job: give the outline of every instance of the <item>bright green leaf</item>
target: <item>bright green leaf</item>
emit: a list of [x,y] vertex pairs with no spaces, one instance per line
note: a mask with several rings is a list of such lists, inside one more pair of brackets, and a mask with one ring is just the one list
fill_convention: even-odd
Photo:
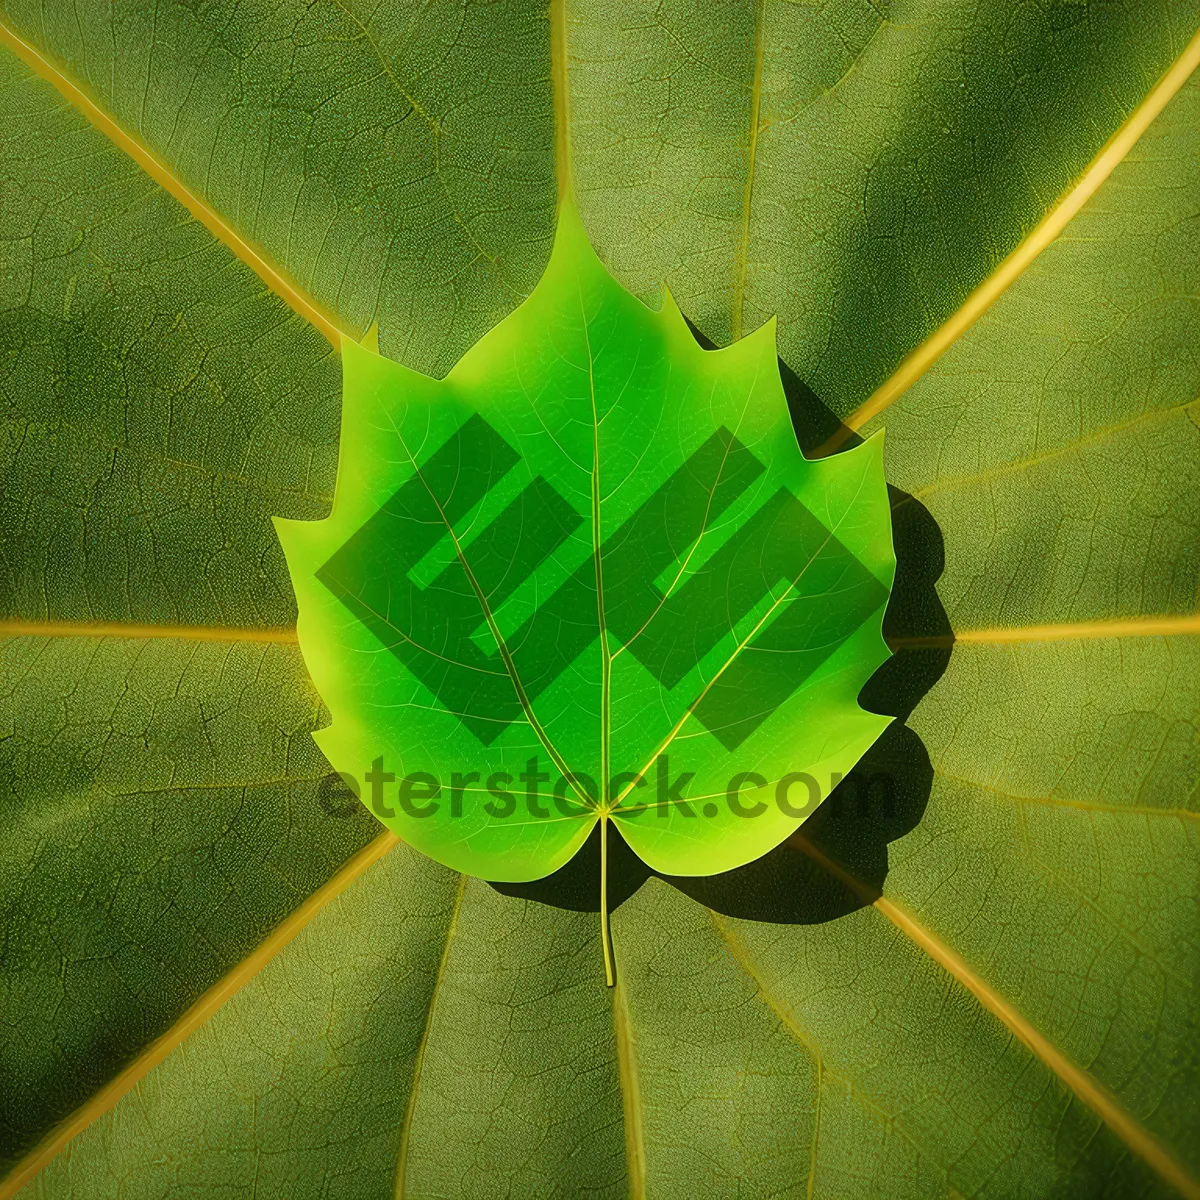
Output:
[[347,342],[340,461],[333,511],[323,522],[277,522],[298,595],[300,646],[333,721],[315,737],[335,769],[358,782],[376,814],[406,841],[454,869],[497,880],[530,880],[560,868],[607,812],[630,844],[653,868],[673,874],[710,874],[738,867],[774,847],[814,810],[889,723],[859,708],[857,694],[888,653],[880,627],[895,567],[880,436],[845,454],[810,463],[799,452],[778,372],[772,324],[721,352],[700,349],[670,298],[654,313],[619,287],[595,257],[572,210],[567,208],[545,277],[527,300],[474,347],[440,383]]

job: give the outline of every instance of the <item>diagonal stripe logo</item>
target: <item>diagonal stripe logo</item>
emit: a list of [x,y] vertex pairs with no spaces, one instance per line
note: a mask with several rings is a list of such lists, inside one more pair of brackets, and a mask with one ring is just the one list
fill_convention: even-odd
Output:
[[[723,426],[647,499],[601,546],[607,634],[631,653],[662,686],[672,691],[720,646],[707,682],[692,685],[691,712],[727,749],[735,749],[799,688],[860,625],[887,600],[887,590],[802,503],[783,488],[770,495],[707,560],[688,570],[686,582],[663,591],[655,581],[696,551],[697,541],[766,470],[754,454]],[[521,456],[478,414],[468,419],[317,572],[317,577],[483,745],[491,745],[511,723],[523,720],[521,700],[498,649],[489,653],[475,640],[486,623],[483,605],[493,614],[558,551],[585,520],[543,477],[537,476],[424,587],[413,577],[418,565],[518,464]],[[595,566],[591,555],[505,640],[525,694],[531,701],[544,692],[599,635]]]

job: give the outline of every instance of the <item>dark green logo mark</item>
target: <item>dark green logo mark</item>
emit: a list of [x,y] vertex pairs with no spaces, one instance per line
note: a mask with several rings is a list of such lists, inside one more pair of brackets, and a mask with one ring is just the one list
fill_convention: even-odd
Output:
[[[602,545],[607,630],[665,687],[672,690],[719,645],[728,644],[694,702],[694,716],[732,751],[772,714],[887,597],[887,589],[789,492],[779,488],[688,576],[685,584],[664,594],[654,581],[691,551],[696,542],[765,471],[763,464],[726,428],[719,429],[637,509]],[[520,700],[498,651],[487,653],[473,640],[484,623],[480,595],[494,614],[583,522],[583,517],[540,475],[462,549],[471,574],[457,556],[424,588],[412,579],[413,569],[513,468],[521,456],[477,414],[461,427],[317,573],[319,580],[486,746],[522,715]],[[541,694],[599,635],[595,571],[591,554],[506,642],[528,698]]]

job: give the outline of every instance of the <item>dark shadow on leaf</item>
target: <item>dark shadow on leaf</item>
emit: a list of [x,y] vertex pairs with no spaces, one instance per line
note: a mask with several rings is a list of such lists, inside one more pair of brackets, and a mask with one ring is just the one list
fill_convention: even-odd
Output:
[[[658,876],[697,901],[724,915],[773,923],[814,924],[832,920],[863,907],[880,894],[888,870],[888,844],[910,832],[922,819],[934,778],[929,756],[919,736],[903,723],[945,671],[952,651],[953,635],[935,586],[945,564],[942,532],[925,506],[908,494],[889,486],[898,573],[883,621],[884,635],[896,652],[869,680],[859,695],[863,708],[897,718],[798,833],[758,860],[720,875],[697,877]],[[542,880],[524,884],[492,884],[498,891],[566,909],[595,912],[599,910],[600,828],[567,865]],[[844,451],[862,442],[781,359],[780,372],[800,447],[809,458],[832,442]],[[609,831],[609,907],[615,910],[652,875],[611,825]],[[693,327],[698,341],[711,350],[712,344]],[[821,860],[838,865],[831,871]]]
[[[717,875],[702,877],[662,877],[673,886],[709,908],[728,916],[774,923],[815,924],[838,918],[864,906],[880,893],[887,870],[887,844],[914,829],[923,814],[932,781],[932,767],[919,737],[904,725],[893,723],[802,828],[800,832],[751,864]],[[818,863],[822,856],[838,864],[862,886],[857,892]],[[817,854],[806,853],[806,842]]]
[[[575,911],[598,912],[600,885],[600,827],[597,823],[585,844],[571,860],[557,871],[545,878],[526,883],[491,883],[492,887],[503,894],[533,900],[559,908]],[[609,828],[608,894],[610,911],[616,908],[636,892],[653,872],[642,862],[610,823]]]
[[863,439],[849,429],[804,381],[780,358],[778,362],[782,384],[799,445],[806,458],[823,457],[823,450],[832,443],[845,450],[861,444]]
[[869,710],[890,715],[903,722],[945,672],[952,652],[953,638],[950,622],[934,585],[944,569],[944,545],[940,527],[924,505],[909,494],[888,485],[897,565],[896,577],[883,622],[883,635],[893,649],[893,657],[880,667],[860,692],[860,703]]

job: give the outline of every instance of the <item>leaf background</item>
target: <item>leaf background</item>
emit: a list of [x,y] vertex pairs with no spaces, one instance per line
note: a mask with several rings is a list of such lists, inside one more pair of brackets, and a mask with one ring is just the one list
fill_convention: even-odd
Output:
[[[1196,4],[722,5],[572,3],[566,12],[516,4],[45,7],[6,3],[0,78],[0,392],[3,396],[0,699],[0,1141],[11,1192],[81,1128],[27,1194],[522,1195],[1196,1195],[1197,573],[1197,85],[1186,82],[1062,232],[936,363],[919,350],[1055,211],[1111,135],[1135,123],[1162,72],[1195,64]],[[699,330],[721,344],[777,311],[782,359],[827,407],[854,426],[878,407],[906,354],[928,370],[863,428],[887,425],[889,477],[933,514],[945,543],[939,594],[958,639],[946,672],[908,718],[935,772],[919,824],[889,844],[883,889],[833,873],[839,918],[791,925],[731,917],[651,878],[613,913],[621,985],[610,995],[597,976],[595,916],[458,880],[403,847],[387,851],[368,817],[335,818],[317,798],[325,767],[306,733],[325,720],[288,632],[295,610],[268,516],[326,512],[336,464],[339,363],[319,329],[380,327],[383,352],[438,374],[530,288],[548,254],[558,186],[570,181],[600,256],[645,298],[664,280]],[[72,80],[122,132],[115,141],[26,64],[37,56],[70,94]]]

